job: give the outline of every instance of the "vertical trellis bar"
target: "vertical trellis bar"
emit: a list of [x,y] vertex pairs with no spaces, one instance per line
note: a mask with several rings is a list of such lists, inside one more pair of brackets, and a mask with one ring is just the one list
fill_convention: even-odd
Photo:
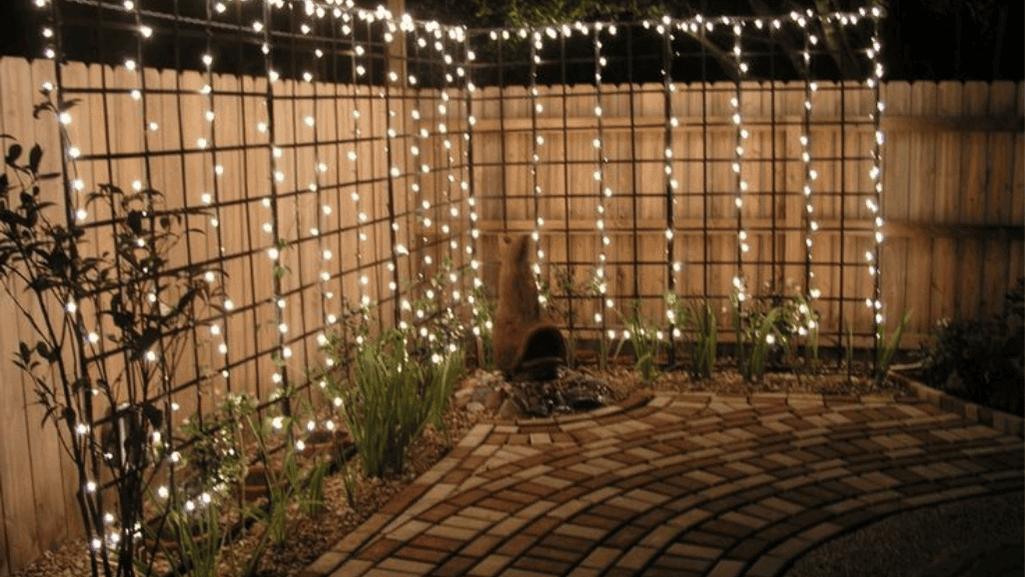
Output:
[[[634,52],[634,26],[625,26],[626,42],[626,60],[629,113],[630,137],[630,182],[629,189],[631,204],[631,211],[630,246],[633,257],[630,266],[632,281],[630,290],[635,305],[641,306],[640,276],[639,262],[642,258],[639,248],[638,205],[639,190],[643,188],[638,186],[637,177],[638,158],[637,153],[637,129],[634,78],[634,61],[636,56]],[[625,264],[617,258],[617,271],[622,271]],[[650,29],[650,22],[646,21],[642,24],[646,29]],[[641,316],[639,308],[631,312]]]
[[[537,70],[541,60],[540,52],[542,48],[542,33],[540,29],[532,28],[529,32],[530,37],[529,72],[529,92],[531,133],[531,156],[529,160],[529,166],[532,188],[532,196],[534,215],[534,223],[532,237],[536,259],[532,268],[535,283],[539,284],[543,255],[541,231],[544,222],[540,208],[540,198],[542,194],[542,189],[539,183],[539,175],[540,157],[539,150],[544,140],[538,131],[538,115],[542,109],[539,99],[539,93],[537,83]],[[538,298],[542,306],[548,305],[543,294],[539,290]]]
[[[213,205],[213,215],[209,223],[215,232],[218,268],[220,274],[224,275],[225,251],[223,232],[221,226],[221,187],[217,172],[218,158],[217,134],[214,113],[215,109],[215,94],[213,83],[212,31],[210,27],[212,16],[212,0],[206,0],[207,21],[205,26],[206,50],[202,58],[205,70],[206,84],[209,90],[204,87],[208,109],[205,115],[209,128],[209,140],[212,169],[212,194],[203,196],[204,204]],[[227,328],[228,311],[223,308],[217,317],[221,325],[211,324],[210,329],[212,336],[219,336],[221,341],[217,346],[217,351],[224,359],[221,375],[224,380],[227,393],[233,391],[230,371],[231,359],[229,352],[229,332]]]
[[[399,293],[400,278],[398,260],[400,250],[398,240],[398,225],[395,196],[395,180],[402,175],[402,171],[396,164],[395,140],[398,135],[393,123],[393,119],[396,115],[393,109],[392,86],[399,81],[398,74],[393,70],[392,53],[386,43],[384,52],[385,64],[384,68],[385,72],[381,96],[384,100],[385,109],[386,137],[385,151],[388,174],[387,183],[387,208],[389,219],[389,267],[392,277],[388,284],[393,307],[393,325],[397,326],[401,318],[401,311]],[[390,20],[384,24],[389,27],[388,34],[394,33],[394,25]]]
[[[271,233],[273,245],[269,251],[273,269],[272,292],[275,326],[277,337],[273,356],[276,363],[283,355],[287,327],[284,318],[281,276],[284,270],[281,259],[282,240],[280,226],[278,185],[284,183],[284,173],[278,163],[282,154],[276,143],[276,116],[274,112],[275,97],[273,85],[278,79],[278,74],[273,67],[271,44],[271,30],[273,23],[270,2],[265,2],[263,8],[263,51],[267,81],[264,99],[267,114],[268,162],[271,169],[271,176],[269,184],[269,196],[265,198],[265,204],[270,210]],[[273,391],[286,390],[288,386],[287,366],[283,364],[272,375],[272,382],[276,387]],[[282,407],[283,413],[288,417],[291,413],[290,404],[285,397]]]
[[806,34],[802,56],[804,64],[804,98],[802,120],[802,133],[800,137],[801,153],[804,181],[802,191],[805,201],[804,221],[805,225],[804,236],[805,253],[804,257],[805,265],[802,293],[809,299],[813,298],[812,279],[814,275],[811,269],[812,265],[812,233],[817,230],[818,225],[813,216],[814,207],[812,202],[813,184],[817,176],[816,171],[812,169],[811,154],[811,115],[813,106],[812,95],[817,89],[817,84],[812,81],[811,67],[810,40],[813,36]]
[[606,248],[610,243],[605,222],[606,214],[604,199],[611,196],[611,189],[605,185],[605,166],[602,97],[602,71],[606,63],[605,59],[602,55],[602,43],[600,37],[603,25],[597,22],[594,26],[594,38],[593,42],[594,54],[596,97],[595,113],[598,136],[594,143],[597,155],[597,169],[593,175],[598,185],[596,226],[599,234],[599,260],[595,275],[599,302],[598,310],[595,314],[595,322],[600,325],[599,346],[602,359],[605,355],[607,323],[603,310],[607,301],[611,306],[611,300],[608,296],[607,261]]
[[349,33],[352,49],[350,59],[353,108],[351,112],[353,133],[352,142],[352,148],[347,155],[353,167],[354,188],[351,194],[351,198],[356,216],[355,225],[355,230],[357,238],[355,258],[357,279],[358,307],[359,312],[365,322],[367,317],[370,300],[365,288],[369,281],[363,270],[363,246],[367,236],[362,227],[368,218],[361,208],[361,197],[357,189],[360,179],[360,168],[359,148],[362,138],[361,123],[359,78],[365,74],[365,67],[356,59],[365,53],[365,48],[357,41],[356,30],[357,26],[353,18],[346,12],[347,22],[343,26],[343,32]]
[[[741,43],[743,25],[742,21],[732,21],[731,26],[734,37],[734,46],[732,51],[736,65],[735,74],[735,90],[731,103],[734,110],[732,121],[735,127],[735,142],[734,159],[731,167],[734,174],[737,242],[736,255],[737,274],[733,279],[737,312],[738,316],[747,297],[747,280],[743,267],[743,254],[748,252],[747,235],[743,222],[743,214],[744,194],[749,186],[743,176],[744,141],[749,135],[744,125],[742,114],[742,84],[748,65],[743,61]],[[739,363],[743,367],[745,360],[745,351],[742,343],[737,342]]]
[[[474,62],[476,57],[470,45],[469,35],[464,27],[463,32],[463,46],[467,69],[464,101],[466,119],[465,154],[468,175],[467,182],[467,213],[470,238],[467,241],[467,252],[470,262],[471,288],[468,298],[473,316],[472,331],[478,352],[478,362],[480,366],[485,366],[484,360],[488,352],[484,350],[481,338],[482,330],[476,321],[481,315],[484,295],[478,293],[483,284],[478,256],[480,252],[480,242],[479,217],[476,194],[476,180],[473,165],[474,159],[473,132],[476,121],[474,110],[474,95],[476,88],[473,80]],[[483,329],[489,331],[494,327],[488,326]],[[493,322],[488,318],[487,323]]]
[[[673,112],[672,98],[676,88],[673,81],[672,22],[667,16],[657,28],[662,36],[663,65],[662,70],[663,82],[664,158],[663,189],[665,193],[666,231],[666,291],[674,298],[679,298],[676,294],[676,275],[679,271],[680,265],[675,256],[675,212],[676,198],[675,194],[678,184],[673,171],[674,153],[674,130],[679,123]],[[668,320],[668,337],[670,344],[668,351],[668,362],[671,367],[675,362],[675,342],[678,331],[674,310],[669,308],[666,312]]]
[[[563,180],[565,191],[563,195],[565,255],[566,263],[566,275],[565,280],[567,329],[569,334],[569,342],[576,342],[576,329],[574,305],[574,290],[572,290],[575,268],[572,247],[570,221],[571,207],[569,189],[570,178],[569,147],[569,139],[567,131],[568,123],[568,95],[566,59],[566,39],[570,37],[572,30],[566,26],[560,38],[560,75],[562,82],[561,93],[563,148]],[[570,351],[572,360],[576,351]],[[583,27],[578,22],[578,29]]]
[[882,326],[885,321],[881,299],[881,261],[882,243],[884,239],[882,230],[883,222],[881,215],[881,200],[883,188],[882,179],[882,146],[884,142],[884,135],[880,128],[880,120],[884,108],[881,98],[881,82],[884,75],[883,66],[879,59],[881,44],[879,35],[882,10],[877,6],[871,9],[873,31],[872,45],[867,52],[873,67],[867,85],[873,89],[874,107],[872,118],[874,132],[872,157],[873,163],[870,174],[873,185],[872,201],[869,205],[873,214],[874,238],[874,260],[869,269],[873,277],[873,293],[870,304],[873,311],[873,350],[874,368],[878,371],[878,351],[880,344]]

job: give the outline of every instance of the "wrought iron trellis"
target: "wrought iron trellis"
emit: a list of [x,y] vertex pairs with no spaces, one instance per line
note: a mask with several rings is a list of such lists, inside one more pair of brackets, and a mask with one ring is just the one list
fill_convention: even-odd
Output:
[[[873,316],[863,332],[875,347],[883,320],[879,275],[882,194],[879,8],[837,14],[795,13],[778,17],[666,18],[636,23],[576,23],[507,30],[469,30],[346,5],[294,1],[178,3],[165,10],[134,1],[40,0],[51,16],[47,55],[55,61],[54,90],[60,102],[99,100],[91,142],[73,123],[60,147],[69,223],[81,201],[78,167],[116,179],[143,163],[142,182],[174,189],[182,206],[206,205],[215,245],[211,251],[189,243],[182,265],[237,271],[219,311],[206,321],[220,328],[210,336],[193,326],[193,374],[169,383],[161,396],[168,407],[187,401],[195,410],[210,405],[201,387],[213,381],[223,392],[253,390],[265,400],[286,387],[312,388],[297,368],[314,365],[324,334],[354,310],[340,303],[349,297],[360,307],[376,301],[378,327],[416,318],[408,303],[417,288],[402,281],[428,278],[445,258],[472,273],[449,280],[452,294],[493,284],[496,236],[516,231],[534,234],[539,282],[561,264],[574,279],[589,267],[596,269],[596,295],[565,295],[569,333],[613,339],[617,323],[609,314],[633,299],[655,304],[666,290],[682,293],[686,274],[700,270],[700,288],[683,295],[721,303],[731,295],[759,297],[746,280],[764,266],[774,283],[795,265],[803,265],[801,292],[836,310],[838,319],[864,298]],[[798,258],[778,255],[790,228],[779,225],[779,204],[795,194],[805,198],[799,233],[805,245]],[[821,198],[837,204],[838,250],[816,260],[810,242],[826,232],[813,215]],[[99,87],[70,74],[76,57],[113,65],[101,70]],[[840,154],[813,154],[816,131],[838,126]],[[869,265],[850,263],[851,238],[870,233]],[[817,118],[814,103],[825,94],[839,98],[839,120]],[[840,54],[826,42],[827,32],[841,31],[861,49]],[[770,132],[769,156],[753,154],[747,142],[755,129]],[[846,289],[855,267],[870,273],[869,295]],[[861,129],[871,134],[870,150],[849,151],[848,135]],[[742,208],[749,199],[767,199],[769,217],[751,218]],[[804,98],[796,120],[776,108],[796,92]],[[121,129],[141,132],[141,149],[120,150]],[[796,157],[777,142],[787,132],[800,131],[801,151]],[[865,220],[847,202],[852,196],[870,212],[870,232],[848,226]],[[817,169],[834,165],[834,191],[815,184]],[[749,187],[747,173],[767,166],[771,177],[758,190]],[[594,185],[577,193],[570,183],[581,170],[592,171]],[[830,294],[816,295],[815,277],[839,276]],[[513,202],[532,206],[526,227],[515,223]],[[171,85],[149,83],[158,66],[174,71]],[[728,154],[712,148],[712,142],[720,132],[733,135]],[[699,133],[697,152],[679,150],[678,138]],[[768,254],[747,254],[754,236],[767,237]],[[527,136],[529,156],[519,161],[511,138]],[[736,205],[729,225],[716,213],[725,198]],[[659,154],[642,152],[643,135],[653,131]],[[685,238],[696,239],[701,258],[684,258]],[[736,283],[723,289],[712,278],[729,268]],[[868,89],[872,110],[847,110]],[[768,118],[747,114],[767,93]],[[521,170],[529,175],[527,190],[513,190],[511,182]],[[700,218],[690,220],[680,207],[684,201],[700,207]],[[801,166],[800,185],[785,181],[791,164]],[[570,112],[579,97],[593,101],[590,112]],[[517,123],[513,107],[528,104],[527,124]],[[173,121],[170,131],[151,118],[158,109]],[[700,113],[681,109],[681,93],[688,93]],[[640,110],[649,94],[662,106],[655,112]],[[609,212],[630,206],[625,227]],[[712,112],[731,94],[730,114]],[[643,248],[658,238],[659,254],[650,257]],[[458,298],[463,315],[480,303]],[[659,167],[660,177],[645,182],[649,164]],[[542,102],[556,102],[558,115],[546,115]],[[573,140],[582,140],[588,156],[575,155]],[[696,175],[694,187],[682,186],[683,175]],[[171,158],[178,168],[156,173]],[[575,318],[584,310],[594,311],[593,320]],[[561,205],[562,219],[544,213]],[[235,122],[221,123],[221,106]],[[610,112],[626,98],[626,112]],[[645,282],[649,266],[661,271]],[[562,191],[550,183],[561,173]],[[270,320],[271,337],[259,327]],[[655,218],[639,218],[654,206]],[[118,352],[100,350],[101,360]]]

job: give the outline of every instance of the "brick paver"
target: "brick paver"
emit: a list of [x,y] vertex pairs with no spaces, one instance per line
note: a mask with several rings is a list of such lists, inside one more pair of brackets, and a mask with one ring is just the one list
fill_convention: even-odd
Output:
[[749,397],[702,394],[663,394],[634,398],[588,414],[474,427],[449,455],[365,523],[305,570],[303,577],[394,575],[556,576],[699,575],[781,575],[801,555],[822,542],[899,511],[951,500],[1025,489],[1023,439],[917,400],[874,397],[757,394]]

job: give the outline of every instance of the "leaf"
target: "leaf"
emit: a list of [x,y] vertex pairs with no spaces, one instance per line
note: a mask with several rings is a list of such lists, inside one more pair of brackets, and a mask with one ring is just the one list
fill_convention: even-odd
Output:
[[141,236],[143,233],[142,222],[143,216],[141,211],[135,210],[128,213],[127,224],[132,231],[137,236]]
[[24,363],[28,363],[31,358],[31,350],[29,346],[25,342],[21,342],[19,346],[20,355]]
[[163,423],[163,412],[151,403],[145,403],[142,408],[144,415],[154,429],[160,429]]
[[7,156],[5,158],[5,163],[13,167],[15,162],[20,156],[23,150],[22,145],[15,143],[9,147]]
[[145,329],[136,342],[136,353],[140,356],[146,352],[161,336],[160,330],[156,328],[151,327],[146,329]]
[[50,355],[50,350],[48,346],[45,342],[41,341],[36,344],[36,350],[39,354],[41,356],[45,359],[49,359]]
[[39,167],[43,152],[41,147],[39,144],[35,144],[30,151],[29,158],[29,168],[33,174],[37,173]]
[[6,197],[10,188],[8,175],[5,173],[0,175],[0,197]]

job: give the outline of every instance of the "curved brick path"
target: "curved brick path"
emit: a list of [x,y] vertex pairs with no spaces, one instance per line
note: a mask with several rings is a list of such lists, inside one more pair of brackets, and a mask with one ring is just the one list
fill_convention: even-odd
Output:
[[760,395],[741,397],[701,394],[661,394],[633,398],[620,405],[573,417],[476,426],[447,457],[305,571],[307,577],[504,575],[510,577],[574,576],[768,576],[781,575],[801,553],[837,535],[900,510],[971,496],[1023,490],[1023,440],[971,422],[917,400],[897,401],[887,397],[824,397],[817,395]]

